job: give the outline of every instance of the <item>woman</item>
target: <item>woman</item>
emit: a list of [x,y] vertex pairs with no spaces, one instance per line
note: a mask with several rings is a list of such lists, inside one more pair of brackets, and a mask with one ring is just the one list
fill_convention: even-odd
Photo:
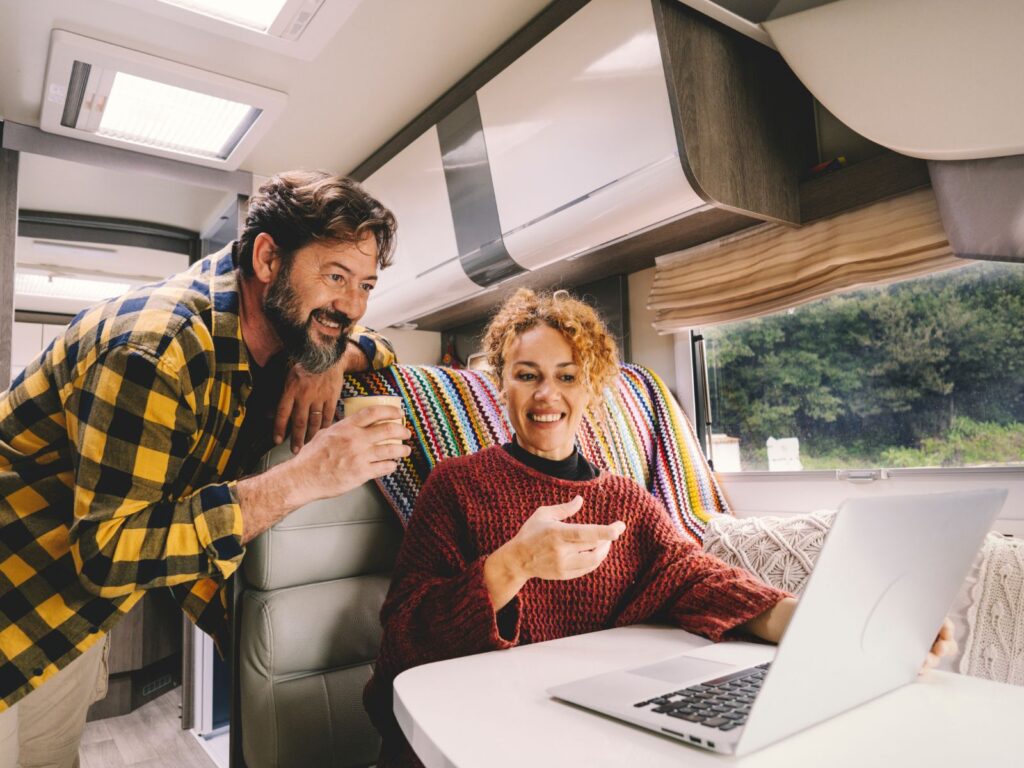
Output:
[[[435,468],[418,497],[381,615],[384,631],[376,671],[364,694],[367,709],[384,738],[379,766],[419,765],[392,715],[392,681],[402,670],[429,662],[641,622],[667,622],[717,641],[728,631],[745,632],[776,643],[782,637],[797,600],[708,555],[678,533],[660,503],[632,480],[594,468],[578,451],[574,440],[583,414],[618,373],[615,343],[594,310],[560,290],[551,296],[520,290],[500,309],[483,340],[515,433],[514,442],[443,462]],[[949,651],[941,637],[933,652]]]

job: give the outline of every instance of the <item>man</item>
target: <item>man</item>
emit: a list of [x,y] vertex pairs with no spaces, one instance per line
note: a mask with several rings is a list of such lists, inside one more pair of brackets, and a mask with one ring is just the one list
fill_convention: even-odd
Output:
[[[19,765],[75,765],[87,707],[105,683],[103,636],[150,588],[169,587],[186,613],[223,646],[227,628],[223,584],[240,563],[247,542],[295,509],[315,499],[334,496],[393,470],[410,448],[380,441],[410,437],[404,426],[374,423],[399,417],[393,408],[375,407],[317,432],[321,422],[330,423],[345,368],[388,365],[395,359],[385,340],[357,327],[380,269],[389,265],[395,228],[394,216],[353,182],[320,173],[292,172],[270,179],[251,200],[244,232],[232,247],[157,285],[143,287],[84,311],[0,398],[0,767]],[[293,449],[313,437],[292,460],[254,477],[238,479],[282,432],[293,402]],[[285,356],[296,362],[276,421],[272,413],[286,375]]]

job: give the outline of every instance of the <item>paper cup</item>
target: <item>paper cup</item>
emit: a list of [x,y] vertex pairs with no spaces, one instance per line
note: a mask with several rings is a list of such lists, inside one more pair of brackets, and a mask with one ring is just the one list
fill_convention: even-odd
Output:
[[[358,396],[343,399],[344,418],[348,418],[367,408],[375,406],[392,406],[401,410],[403,402],[401,397],[380,395],[381,396]],[[392,423],[404,424],[404,413],[402,419],[384,420],[375,423]],[[400,444],[402,441],[396,439],[382,440],[380,444]]]

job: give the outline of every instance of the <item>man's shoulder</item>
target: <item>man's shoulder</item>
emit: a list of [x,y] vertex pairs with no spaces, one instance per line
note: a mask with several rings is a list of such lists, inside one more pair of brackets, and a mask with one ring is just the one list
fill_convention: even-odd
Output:
[[139,287],[87,309],[72,321],[64,338],[65,357],[80,364],[88,358],[96,359],[118,348],[130,348],[172,365],[177,357],[183,362],[206,351],[213,351],[213,309],[214,299],[210,279],[194,267],[164,281]]

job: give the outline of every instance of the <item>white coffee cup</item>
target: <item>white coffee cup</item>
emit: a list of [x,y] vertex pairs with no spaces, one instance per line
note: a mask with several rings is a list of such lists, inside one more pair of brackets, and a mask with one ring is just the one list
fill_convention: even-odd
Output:
[[[356,396],[343,399],[344,418],[348,418],[367,408],[375,406],[391,406],[401,410],[403,401],[400,396],[376,395],[369,396]],[[382,420],[374,423],[391,423],[404,424],[404,411],[403,418]],[[399,444],[403,441],[395,439],[382,440],[380,444]]]

